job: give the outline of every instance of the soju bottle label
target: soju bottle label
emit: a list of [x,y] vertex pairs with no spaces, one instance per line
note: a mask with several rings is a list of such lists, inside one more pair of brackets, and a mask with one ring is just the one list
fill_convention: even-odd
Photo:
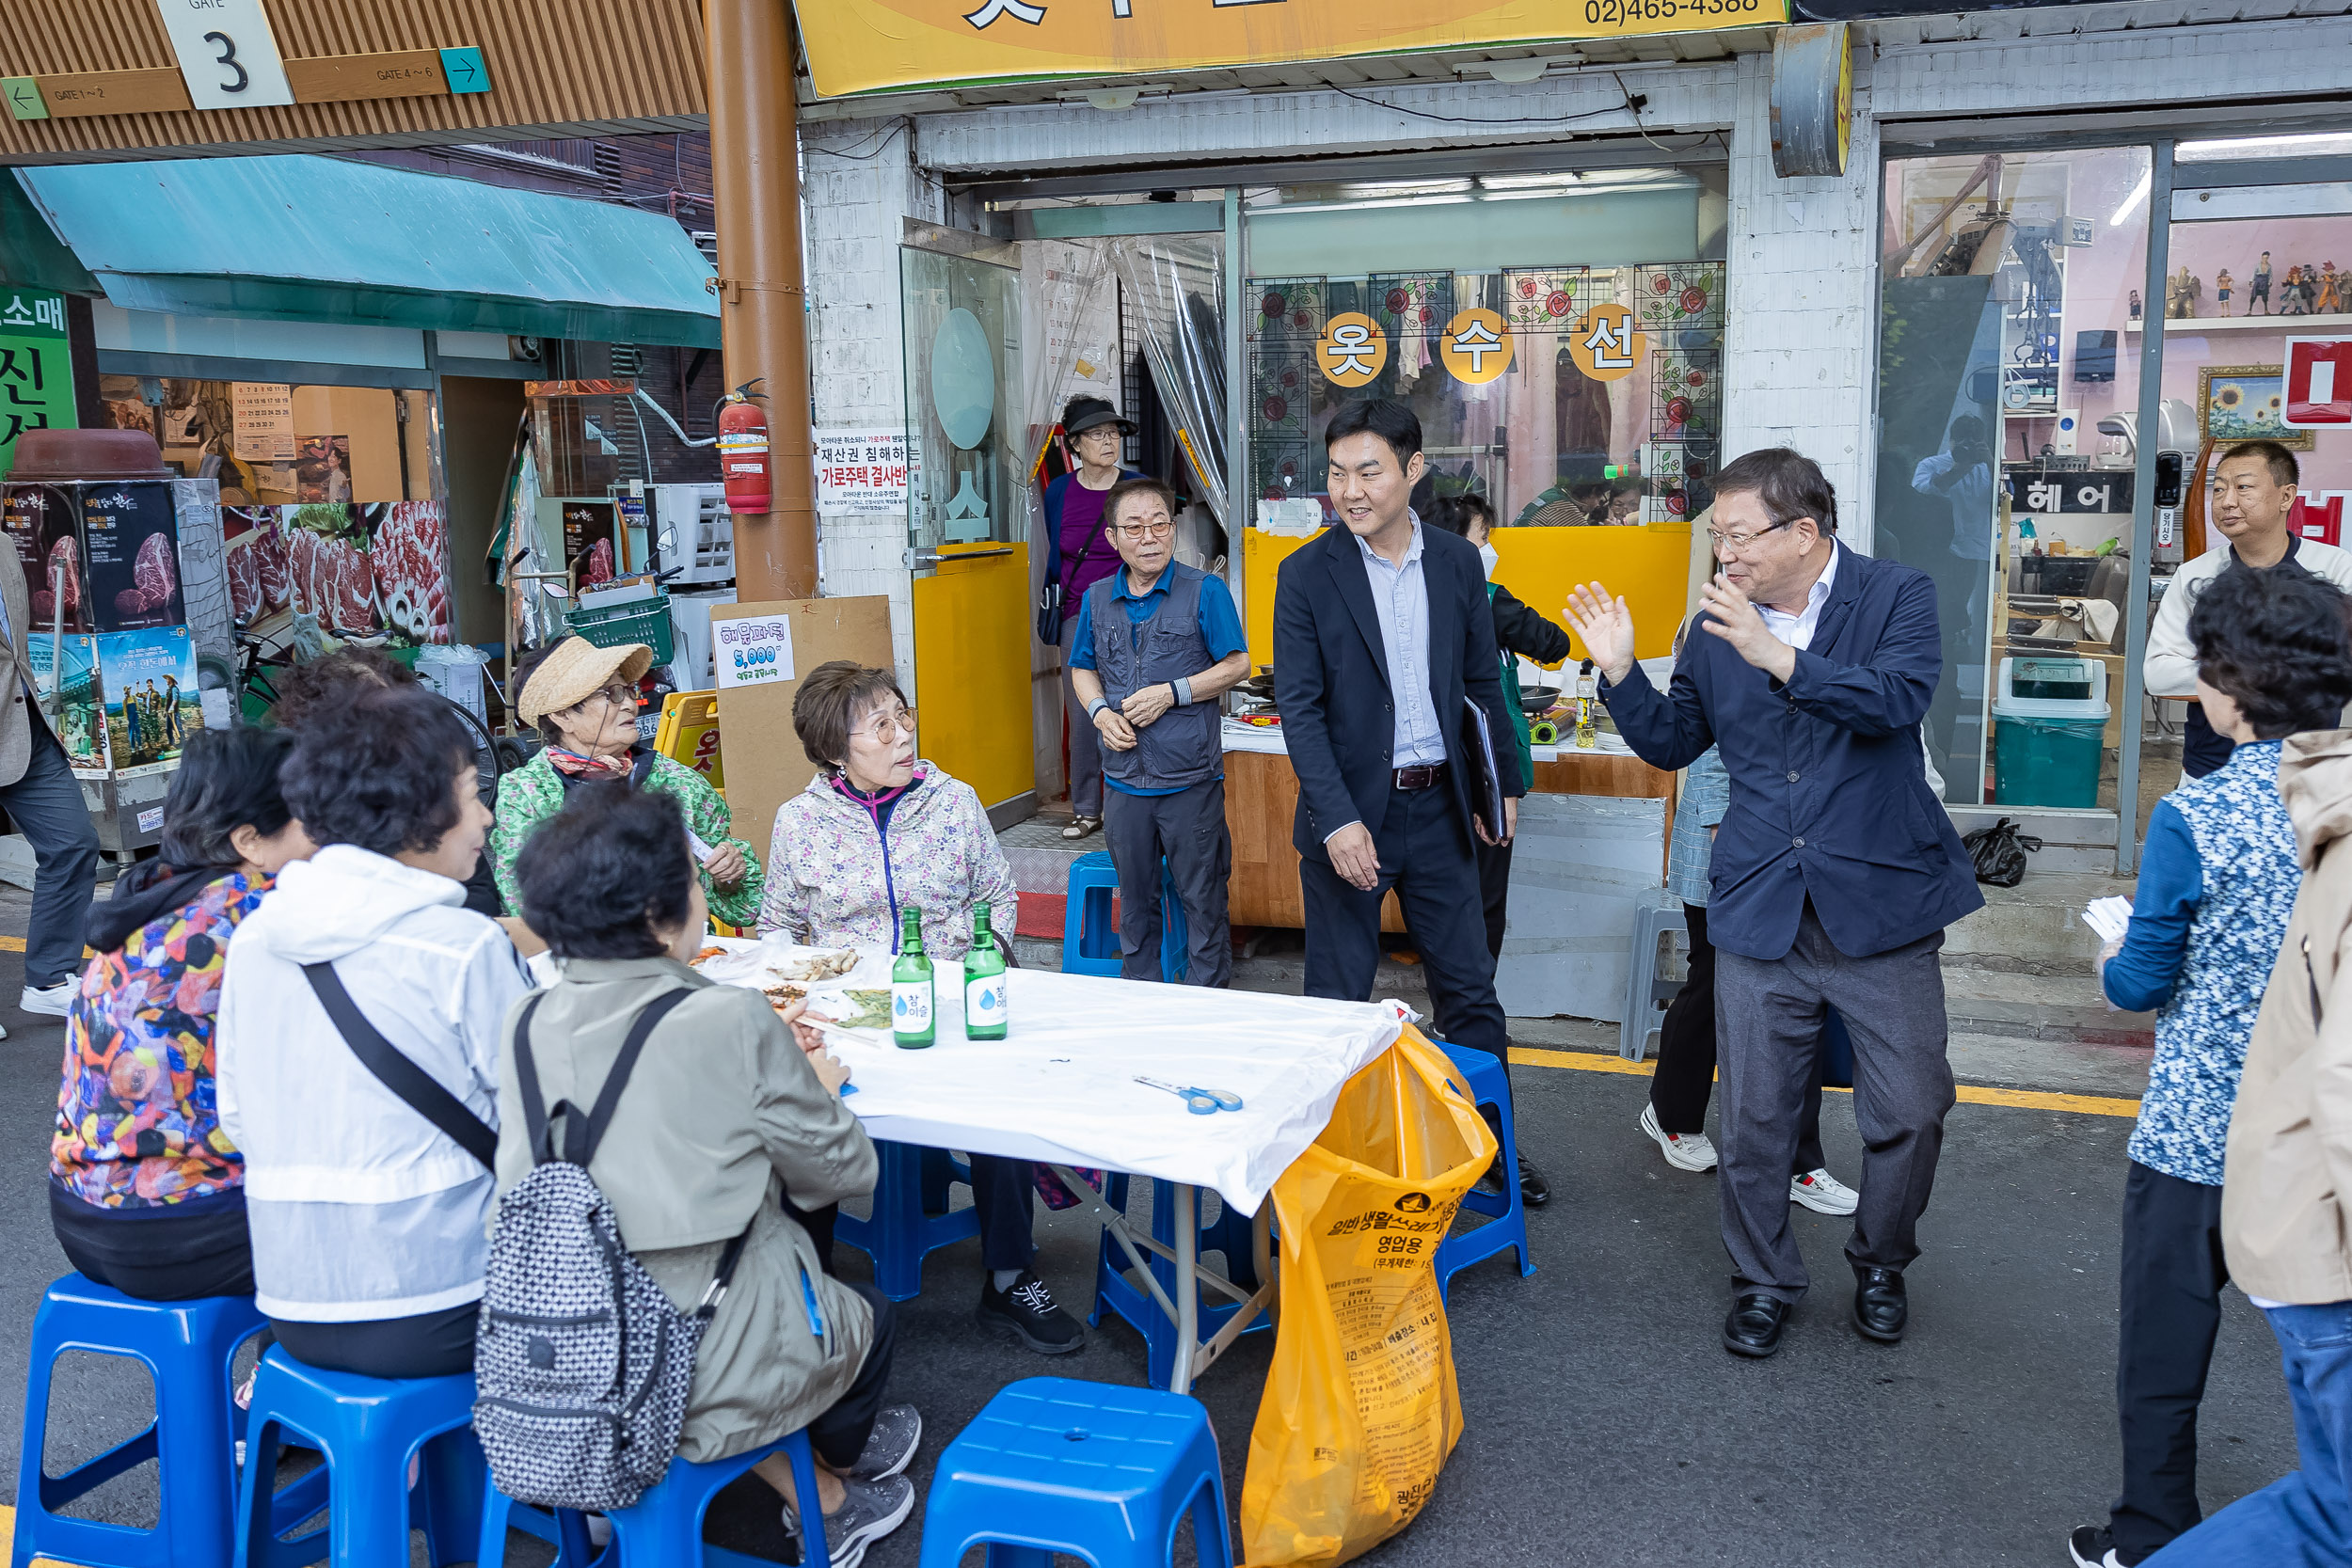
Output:
[[933,987],[929,980],[917,982],[896,982],[893,986],[893,1024],[895,1033],[909,1036],[924,1034],[932,1027]]
[[1006,975],[1000,973],[968,979],[965,989],[965,1019],[967,1031],[974,1032],[993,1027],[1004,1027],[1008,1022]]

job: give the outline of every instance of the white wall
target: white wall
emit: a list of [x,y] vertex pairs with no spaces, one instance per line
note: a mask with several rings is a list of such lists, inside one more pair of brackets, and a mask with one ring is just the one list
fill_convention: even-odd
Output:
[[1759,447],[1788,444],[1818,461],[1836,490],[1841,535],[1866,554],[1871,544],[1870,496],[1873,462],[1878,138],[1868,110],[1867,50],[1858,51],[1853,124],[1846,173],[1843,177],[1783,180],[1772,169],[1770,119],[1771,55],[1740,55],[1730,147],[1726,356],[1724,451],[1726,460]]
[[[906,217],[935,221],[941,214],[937,189],[910,165],[907,122],[857,121],[804,126],[802,135],[812,397],[816,425],[825,427],[904,428],[906,421],[898,251]],[[895,660],[901,684],[913,692],[914,665],[910,574],[903,563],[908,531],[903,515],[818,515],[820,593],[830,596],[886,594],[890,599]]]

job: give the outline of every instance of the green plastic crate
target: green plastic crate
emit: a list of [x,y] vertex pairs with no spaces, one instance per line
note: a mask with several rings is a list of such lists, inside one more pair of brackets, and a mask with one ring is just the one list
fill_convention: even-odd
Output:
[[674,640],[669,599],[665,593],[651,600],[566,611],[567,628],[595,645],[606,648],[641,642],[652,648],[655,666],[669,665],[674,656]]

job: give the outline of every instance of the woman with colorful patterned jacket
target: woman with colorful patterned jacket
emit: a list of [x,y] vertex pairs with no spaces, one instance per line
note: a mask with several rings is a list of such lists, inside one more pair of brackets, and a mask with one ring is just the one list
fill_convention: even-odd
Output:
[[[919,908],[925,952],[937,959],[960,960],[971,946],[974,905],[986,902],[1000,947],[1015,926],[1018,896],[1012,874],[976,791],[915,754],[915,723],[891,670],[836,660],[812,670],[794,695],[794,727],[819,775],[776,812],[761,928],[809,945],[896,949],[901,908]],[[1034,1273],[1030,1163],[977,1154],[970,1163],[986,1275],[976,1318],[983,1327],[1012,1335],[1039,1354],[1058,1354],[1081,1349],[1084,1332]],[[830,1251],[831,1215],[808,1215],[821,1253]]]
[[62,1082],[52,1149],[51,1209],[55,1232],[71,1263],[87,1277],[140,1299],[167,1300],[248,1293],[255,1290],[240,1156],[221,1129],[215,1101],[214,1025],[229,938],[271,889],[282,865],[309,856],[312,847],[280,794],[278,773],[293,738],[283,732],[241,727],[192,736],[168,791],[160,856],[121,874],[111,899],[91,911],[87,939],[94,953],[68,1011]]
[[2197,1419],[2229,1280],[2221,1231],[2225,1150],[2250,1038],[2302,882],[2296,831],[2278,784],[2283,740],[2297,732],[2336,729],[2352,692],[2352,634],[2346,633],[2346,596],[2331,583],[2290,563],[2261,571],[2233,565],[2214,579],[2189,613],[2188,635],[2197,656],[2196,694],[2214,733],[2235,744],[2221,766],[2170,792],[2151,810],[2132,915],[2123,937],[2100,953],[2100,979],[2108,1003],[2128,1011],[2156,1011],[2154,1053],[2128,1151],[2120,1252],[2121,1305],[2118,1388],[2124,1479],[2106,1525],[2078,1527],[2069,1541],[2075,1563],[2137,1564],[2198,1525]]
[[642,643],[600,649],[577,637],[566,637],[526,657],[513,678],[517,717],[537,726],[545,744],[535,757],[501,780],[489,853],[500,895],[510,912],[520,912],[515,863],[532,829],[561,811],[571,791],[584,784],[606,780],[670,794],[681,807],[710,912],[721,922],[748,929],[759,916],[765,885],[761,866],[750,842],[733,836],[728,806],[703,775],[640,744],[636,686],[652,663],[652,650]]

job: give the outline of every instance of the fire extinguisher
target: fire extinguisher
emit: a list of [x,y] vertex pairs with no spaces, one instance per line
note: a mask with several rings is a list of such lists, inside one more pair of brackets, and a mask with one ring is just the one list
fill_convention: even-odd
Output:
[[771,510],[770,435],[766,415],[755,403],[766,395],[754,390],[762,378],[755,378],[726,394],[716,410],[717,441],[727,505],[732,515],[765,515]]

